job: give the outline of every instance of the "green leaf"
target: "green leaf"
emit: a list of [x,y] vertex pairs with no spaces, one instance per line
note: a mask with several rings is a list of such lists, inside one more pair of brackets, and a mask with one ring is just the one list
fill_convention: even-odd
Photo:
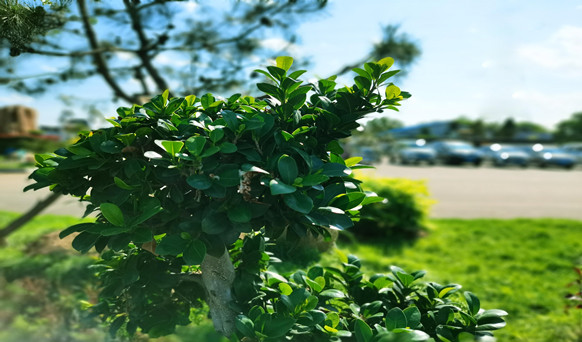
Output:
[[86,252],[94,246],[97,240],[100,236],[97,234],[95,234],[87,232],[83,232],[78,235],[75,238],[72,242],[72,247],[76,250],[80,252]]
[[367,323],[360,319],[356,319],[355,322],[355,326],[354,324],[356,338],[357,342],[367,342],[371,341],[373,336],[373,332],[371,328],[369,327]]
[[394,59],[390,57],[385,57],[378,61],[377,63],[383,66],[387,69],[391,67],[394,63]]
[[298,168],[296,163],[294,159],[288,155],[284,154],[279,158],[278,163],[278,170],[282,180],[288,184],[293,184],[298,175]]
[[313,201],[310,197],[305,194],[297,191],[292,193],[283,195],[283,199],[286,205],[292,209],[301,213],[305,214],[309,214],[313,208]]
[[271,315],[269,321],[265,322],[265,326],[263,330],[263,333],[273,340],[281,340],[277,338],[284,336],[291,329],[295,323],[295,319],[291,317],[287,316],[279,315]]
[[228,142],[224,142],[219,146],[220,148],[220,152],[226,154],[228,154],[233,153],[237,151],[237,147],[235,144]]
[[407,320],[407,326],[412,329],[416,329],[419,327],[421,320],[421,314],[419,310],[416,306],[410,306],[403,310]]
[[346,296],[347,295],[343,292],[337,289],[328,289],[319,293],[320,296],[334,298],[345,298]]
[[129,185],[119,178],[118,177],[114,177],[114,183],[120,188],[126,190],[133,190],[137,188],[138,187]]
[[386,99],[390,100],[395,98],[399,96],[401,92],[400,88],[392,84],[388,86],[387,85],[385,92]]
[[217,128],[213,130],[212,130],[209,135],[211,141],[215,143],[222,139],[224,136],[224,132],[221,128]]
[[244,172],[254,172],[266,174],[269,174],[269,172],[265,170],[251,164],[246,163],[241,166],[241,170]]
[[247,206],[243,205],[239,205],[231,208],[227,211],[227,215],[230,220],[230,221],[238,223],[245,223],[250,221],[252,217],[252,213],[251,211]]
[[206,254],[206,245],[202,241],[198,240],[193,240],[186,248],[183,252],[183,258],[187,266],[188,265],[200,265],[204,259]]
[[305,276],[303,276],[303,279],[305,282],[311,289],[312,290],[316,292],[319,292],[323,290],[323,286],[322,286],[317,282]]
[[356,165],[364,158],[360,157],[352,157],[350,158],[349,158],[344,161],[346,166],[349,167],[351,167]]
[[214,213],[209,215],[208,215],[202,220],[201,225],[203,232],[210,234],[219,234],[230,228],[231,224],[227,216],[222,213]]
[[59,233],[59,238],[62,239],[71,234],[77,232],[82,232],[86,230],[88,230],[92,228],[97,224],[93,223],[81,223],[69,227]]
[[225,121],[226,122],[226,126],[232,130],[232,131],[236,131],[238,129],[239,125],[238,115],[234,112],[229,110],[226,110],[222,111],[222,117]]
[[180,141],[160,140],[156,140],[155,143],[159,146],[160,146],[167,152],[172,156],[174,156],[181,151],[184,145],[184,142]]
[[311,174],[304,177],[303,178],[301,184],[304,186],[311,186],[318,185],[330,179],[329,178],[329,177],[320,173],[316,174]]
[[238,165],[229,164],[230,168],[225,168],[218,173],[218,178],[217,183],[225,187],[239,186],[241,178],[239,172]]
[[183,239],[178,233],[173,235],[167,235],[163,237],[161,241],[156,247],[155,252],[160,255],[169,255],[176,256],[182,253],[188,244],[188,241]]
[[108,221],[114,225],[119,226],[124,226],[125,222],[123,214],[120,208],[116,205],[112,203],[103,203],[100,205],[100,209],[103,215]]
[[243,315],[239,315],[236,317],[235,326],[236,328],[243,336],[248,337],[253,337],[255,336],[254,325],[253,321],[247,317]]
[[466,291],[465,293],[464,291],[464,296],[467,302],[469,308],[469,312],[474,316],[477,315],[480,309],[480,302],[477,296],[470,292]]
[[336,197],[330,202],[330,206],[339,208],[343,210],[348,210],[356,207],[361,204],[366,197],[366,193],[356,192],[347,193],[341,194]]
[[290,295],[293,291],[293,290],[289,284],[285,283],[282,282],[278,284],[279,289],[281,293],[281,294],[289,296],[287,295]]
[[272,195],[290,194],[296,191],[296,187],[283,183],[276,179],[272,179],[269,184],[270,190]]
[[386,329],[389,331],[400,328],[407,328],[407,320],[406,316],[400,308],[396,307],[388,311],[385,318],[386,324]]
[[276,58],[276,66],[286,71],[288,71],[292,65],[293,63],[293,59],[292,57],[284,56],[280,56]]
[[205,158],[213,155],[220,151],[220,147],[216,146],[212,146],[208,148],[204,151],[204,153],[199,157],[204,158]]
[[271,84],[265,83],[258,83],[257,86],[261,91],[267,94],[271,95],[276,98],[279,99],[281,98],[280,93],[280,89],[277,87]]
[[211,178],[204,174],[195,174],[188,177],[187,176],[186,182],[192,187],[199,190],[204,190],[209,189],[212,185],[213,183]]
[[323,170],[322,174],[323,174],[330,177],[339,177],[348,176],[351,174],[351,170],[347,167],[344,165],[337,163],[327,163],[323,165]]

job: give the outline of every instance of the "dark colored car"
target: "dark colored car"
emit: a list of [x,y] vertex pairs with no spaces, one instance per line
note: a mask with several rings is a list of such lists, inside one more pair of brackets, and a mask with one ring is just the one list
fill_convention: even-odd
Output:
[[426,143],[422,138],[417,140],[405,140],[397,141],[393,146],[390,155],[390,159],[392,163],[407,164],[418,164],[422,162],[425,162],[431,165],[434,165],[436,161],[436,151],[432,148],[426,145]]
[[539,151],[532,151],[532,163],[537,165],[542,168],[550,166],[556,166],[565,168],[570,169],[574,167],[576,163],[576,156],[563,149],[559,148],[545,148]]
[[515,146],[495,144],[491,145],[486,147],[482,147],[481,150],[482,151],[484,160],[490,161],[493,165],[502,167],[505,166],[514,165],[524,167],[528,167],[531,161],[531,156],[521,148]]
[[470,163],[477,166],[481,164],[483,160],[483,156],[481,152],[470,143],[463,141],[438,141],[431,144],[430,147],[436,151],[437,155],[437,161],[441,162],[445,164],[457,165],[465,163]]

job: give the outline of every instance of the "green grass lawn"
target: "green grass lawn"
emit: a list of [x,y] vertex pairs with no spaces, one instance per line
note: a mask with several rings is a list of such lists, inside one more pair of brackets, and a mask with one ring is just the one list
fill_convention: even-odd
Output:
[[[510,341],[544,342],[557,341],[582,341],[582,310],[565,315],[563,295],[569,290],[564,286],[576,278],[572,266],[582,264],[582,221],[546,219],[490,220],[433,220],[434,229],[430,233],[413,244],[397,246],[382,242],[350,244],[340,244],[340,249],[345,253],[355,254],[363,260],[363,269],[370,274],[387,272],[388,265],[398,265],[409,271],[422,269],[428,271],[427,280],[443,283],[460,283],[463,288],[478,295],[485,309],[498,308],[509,312],[508,326],[496,333],[499,342]],[[39,217],[9,238],[5,247],[0,248],[0,278],[2,278],[2,268],[22,258],[30,258],[30,245],[44,234],[60,230],[79,221],[75,218],[49,215]],[[179,335],[155,340],[173,342],[196,336],[198,341],[216,341],[216,335],[212,335],[208,323],[201,328],[179,328]],[[0,284],[0,315],[9,308],[25,307],[14,302],[20,298],[27,298],[14,286],[5,287]],[[0,212],[0,228],[17,216],[12,213]],[[34,323],[34,332],[43,327],[53,330],[53,325],[45,319]],[[26,334],[24,320],[13,320],[12,329],[22,329],[21,334]],[[337,259],[331,255],[323,257],[322,263],[333,263]],[[89,338],[103,335],[84,333]]]
[[577,277],[572,267],[582,264],[582,221],[551,219],[525,219],[505,220],[483,219],[476,220],[442,219],[433,221],[436,228],[413,245],[403,246],[390,246],[385,243],[341,245],[342,250],[359,256],[364,262],[362,268],[370,273],[385,273],[388,265],[398,265],[409,271],[422,269],[428,271],[427,279],[441,283],[459,283],[465,289],[478,295],[484,308],[490,309],[494,308],[503,309],[509,313],[507,327],[497,332],[498,341],[582,341],[582,309],[568,315],[564,313],[564,296],[567,292],[566,285]]

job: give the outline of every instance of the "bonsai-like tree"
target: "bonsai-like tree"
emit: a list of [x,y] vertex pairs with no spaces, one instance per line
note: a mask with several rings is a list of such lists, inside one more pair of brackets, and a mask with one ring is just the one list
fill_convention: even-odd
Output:
[[465,306],[453,304],[448,299],[460,286],[415,283],[425,272],[408,273],[394,266],[390,275],[379,275],[364,281],[357,257],[343,257],[344,269],[318,267],[285,275],[268,268],[270,259],[265,244],[283,238],[291,242],[310,235],[329,237],[329,231],[350,228],[360,206],[383,199],[363,191],[351,172],[359,166],[359,158],[343,159],[338,139],[348,137],[365,114],[395,108],[410,95],[388,81],[399,70],[389,70],[394,60],[387,58],[357,68],[354,86],[338,88],[333,77],[307,85],[298,79],[305,71],[289,71],[294,59],[280,56],[276,65],[258,71],[271,81],[256,84],[265,95],[262,100],[237,94],[222,100],[210,94],[170,99],[167,91],[143,105],[117,109],[118,117],[109,120],[113,127],[81,133],[77,142],[52,154],[37,155],[38,168],[31,176],[36,182],[27,189],[49,187],[54,192],[71,195],[88,204],[86,214],[97,214],[96,222],[77,224],[61,232],[61,237],[77,233],[71,245],[83,253],[93,248],[102,255],[96,268],[103,285],[98,302],[90,308],[111,326],[112,334],[121,328],[132,335],[138,329],[153,337],[173,333],[175,326],[188,324],[191,311],[207,305],[215,330],[235,341],[336,341],[340,339],[367,341],[403,336],[420,340],[457,340],[462,334],[483,335],[504,325],[502,310],[480,311],[478,298],[467,292]]

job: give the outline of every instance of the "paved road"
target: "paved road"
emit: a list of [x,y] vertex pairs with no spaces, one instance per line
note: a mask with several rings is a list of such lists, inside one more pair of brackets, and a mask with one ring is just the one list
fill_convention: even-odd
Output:
[[[543,217],[582,219],[582,169],[567,171],[556,169],[541,170],[537,169],[501,169],[489,167],[463,167],[399,166],[380,164],[373,172],[380,177],[403,177],[413,179],[425,179],[432,195],[438,202],[433,208],[431,216],[441,218],[449,217],[464,218],[498,218]],[[28,184],[26,174],[0,174],[0,210],[24,212],[39,199],[48,194],[47,190],[23,193],[21,189]],[[75,199],[62,197],[46,211],[46,213],[82,216],[83,208]]]

